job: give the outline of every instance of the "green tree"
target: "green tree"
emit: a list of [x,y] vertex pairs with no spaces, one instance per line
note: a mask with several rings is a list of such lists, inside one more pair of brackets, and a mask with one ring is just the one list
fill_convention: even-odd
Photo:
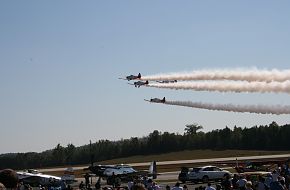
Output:
[[196,135],[198,130],[204,129],[203,128],[203,126],[199,125],[195,123],[196,124],[187,124],[185,129],[183,130],[185,130],[185,134],[188,135]]
[[65,156],[65,149],[66,148],[62,147],[59,143],[53,150],[52,154],[54,158],[54,162],[55,164],[60,165],[64,164],[66,159]]

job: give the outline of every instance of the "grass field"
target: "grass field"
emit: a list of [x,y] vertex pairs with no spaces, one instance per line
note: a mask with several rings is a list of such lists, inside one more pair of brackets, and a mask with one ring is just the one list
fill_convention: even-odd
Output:
[[99,163],[104,164],[108,164],[129,163],[136,163],[149,162],[154,160],[159,161],[185,160],[198,159],[216,158],[231,157],[251,156],[270,155],[285,154],[289,154],[290,152],[290,151],[266,151],[254,150],[256,151],[250,150],[223,150],[219,151],[213,150],[191,150],[193,151],[189,151],[173,152],[164,154],[152,155],[142,155],[124,158],[122,158],[110,160],[99,162]]
[[[252,156],[271,155],[286,154],[290,154],[290,151],[263,151],[255,150],[257,151],[247,150],[224,150],[220,151],[208,150],[195,150],[191,151],[185,151],[168,153],[164,154],[152,155],[148,155],[146,156],[142,155],[130,157],[103,161],[97,164],[118,164],[125,163],[123,164],[137,163],[150,162],[154,160],[157,161],[157,169],[159,173],[162,172],[175,171],[179,170],[181,166],[185,166],[180,164],[170,165],[158,165],[158,162],[163,161],[186,160],[201,159],[218,158],[233,157]],[[75,170],[76,177],[80,177],[86,171],[80,170]],[[46,172],[44,173],[60,176],[64,173],[59,171],[55,172]],[[149,166],[140,166],[135,168],[138,170],[147,170]],[[186,166],[190,167],[195,165],[187,164]],[[90,164],[89,163],[83,166],[86,167]],[[204,166],[207,163],[203,163]],[[68,166],[63,166],[66,167]],[[72,166],[75,167],[77,166]]]

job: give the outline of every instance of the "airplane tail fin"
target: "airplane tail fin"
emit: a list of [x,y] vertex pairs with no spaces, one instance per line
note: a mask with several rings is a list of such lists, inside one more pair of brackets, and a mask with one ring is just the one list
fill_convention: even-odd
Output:
[[149,84],[149,83],[148,79],[145,84]]
[[164,102],[165,102],[165,97],[161,100]]
[[139,72],[138,77],[139,78],[141,78],[141,74]]
[[149,174],[151,174],[154,180],[155,179],[157,178],[157,166],[156,161],[152,161],[154,162],[151,162],[151,164],[149,168]]

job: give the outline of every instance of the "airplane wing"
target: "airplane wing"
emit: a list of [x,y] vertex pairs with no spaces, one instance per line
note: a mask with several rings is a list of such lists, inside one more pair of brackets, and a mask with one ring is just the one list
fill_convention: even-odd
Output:
[[24,172],[17,172],[19,179],[20,180],[26,183],[31,184],[41,185],[56,184],[60,182],[61,180],[61,178],[56,176],[48,175],[39,173],[37,174],[28,173]]
[[130,83],[126,83],[130,85],[134,85],[135,87],[135,84]]
[[144,99],[144,101],[152,102],[150,100]]
[[123,80],[128,80],[125,78],[117,78]]

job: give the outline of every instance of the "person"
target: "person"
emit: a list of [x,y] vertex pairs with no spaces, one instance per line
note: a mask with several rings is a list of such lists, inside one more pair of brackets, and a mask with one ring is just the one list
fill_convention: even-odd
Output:
[[115,177],[114,180],[114,185],[113,183],[114,187],[119,187],[121,185],[121,181],[122,182],[120,177]]
[[[31,188],[30,184],[25,184],[24,187],[25,185],[25,190],[32,190],[32,186]],[[48,188],[48,190],[52,189],[51,185],[49,185]]]
[[147,187],[148,180],[147,176],[144,176],[142,179],[142,184],[143,184],[146,189]]
[[268,173],[265,179],[265,185],[268,187],[270,187],[270,185],[272,182],[272,177],[271,173]]
[[186,184],[184,184],[183,189],[184,190],[188,190],[188,188]]
[[279,181],[281,185],[283,188],[283,190],[288,190],[285,184],[285,180],[281,179]]
[[18,185],[18,190],[25,190],[25,187],[23,182],[21,180]]
[[162,188],[158,185],[157,184],[154,180],[151,187],[153,190],[160,190]]
[[256,190],[266,190],[266,188],[265,179],[261,176],[258,177],[258,182],[256,186]]
[[222,180],[221,184],[224,190],[230,190],[232,186],[230,179],[230,175],[226,174],[228,175],[225,175],[223,181]]
[[284,190],[283,186],[282,185],[279,181],[273,181],[272,183],[271,181],[270,188],[272,190]]
[[114,172],[112,172],[111,181],[112,179],[112,185],[114,189],[116,186],[116,177]]
[[98,190],[101,188],[101,182],[100,184],[101,178],[102,177],[99,177],[95,185],[95,189]]
[[234,190],[238,190],[239,188],[237,182],[239,180],[239,176],[236,174],[234,174],[233,179],[231,181],[232,185]]
[[245,186],[247,182],[247,180],[246,180],[244,175],[241,175],[239,181],[238,179],[237,184],[240,190],[244,190],[245,188]]
[[92,190],[90,183],[87,185],[87,190]]
[[182,189],[184,188],[180,187],[180,183],[178,181],[172,189],[173,190],[184,190]]
[[18,185],[18,177],[17,173],[14,170],[10,169],[5,169],[0,171],[0,183],[1,183],[6,187],[4,188],[16,189]]
[[248,190],[253,190],[252,187],[252,182],[251,181],[247,181],[246,186],[245,184],[245,189]]
[[216,184],[216,190],[221,190],[222,188],[220,184]]
[[73,190],[73,188],[69,183],[67,186],[67,190]]
[[81,183],[79,185],[79,189],[82,189],[80,190],[84,189],[84,184],[82,180]]
[[134,190],[146,190],[145,186],[143,184],[139,183],[135,184],[134,184],[131,189]]
[[5,190],[5,186],[1,183],[0,184],[0,190]]
[[134,181],[133,180],[129,180],[127,184],[128,190],[132,190],[131,189],[134,184]]
[[153,181],[150,177],[147,181],[146,186],[144,183],[145,187],[146,188],[149,190],[152,190]]
[[211,183],[208,183],[207,188],[206,186],[205,190],[217,190],[215,188],[211,186]]
[[272,180],[273,182],[278,181],[279,173],[275,170],[273,170],[272,175]]
[[67,185],[65,181],[61,181],[60,184],[61,189],[63,190],[67,189]]
[[87,172],[84,177],[85,179],[85,184],[87,189],[88,187],[89,183],[90,185],[90,181],[89,178],[90,176]]

